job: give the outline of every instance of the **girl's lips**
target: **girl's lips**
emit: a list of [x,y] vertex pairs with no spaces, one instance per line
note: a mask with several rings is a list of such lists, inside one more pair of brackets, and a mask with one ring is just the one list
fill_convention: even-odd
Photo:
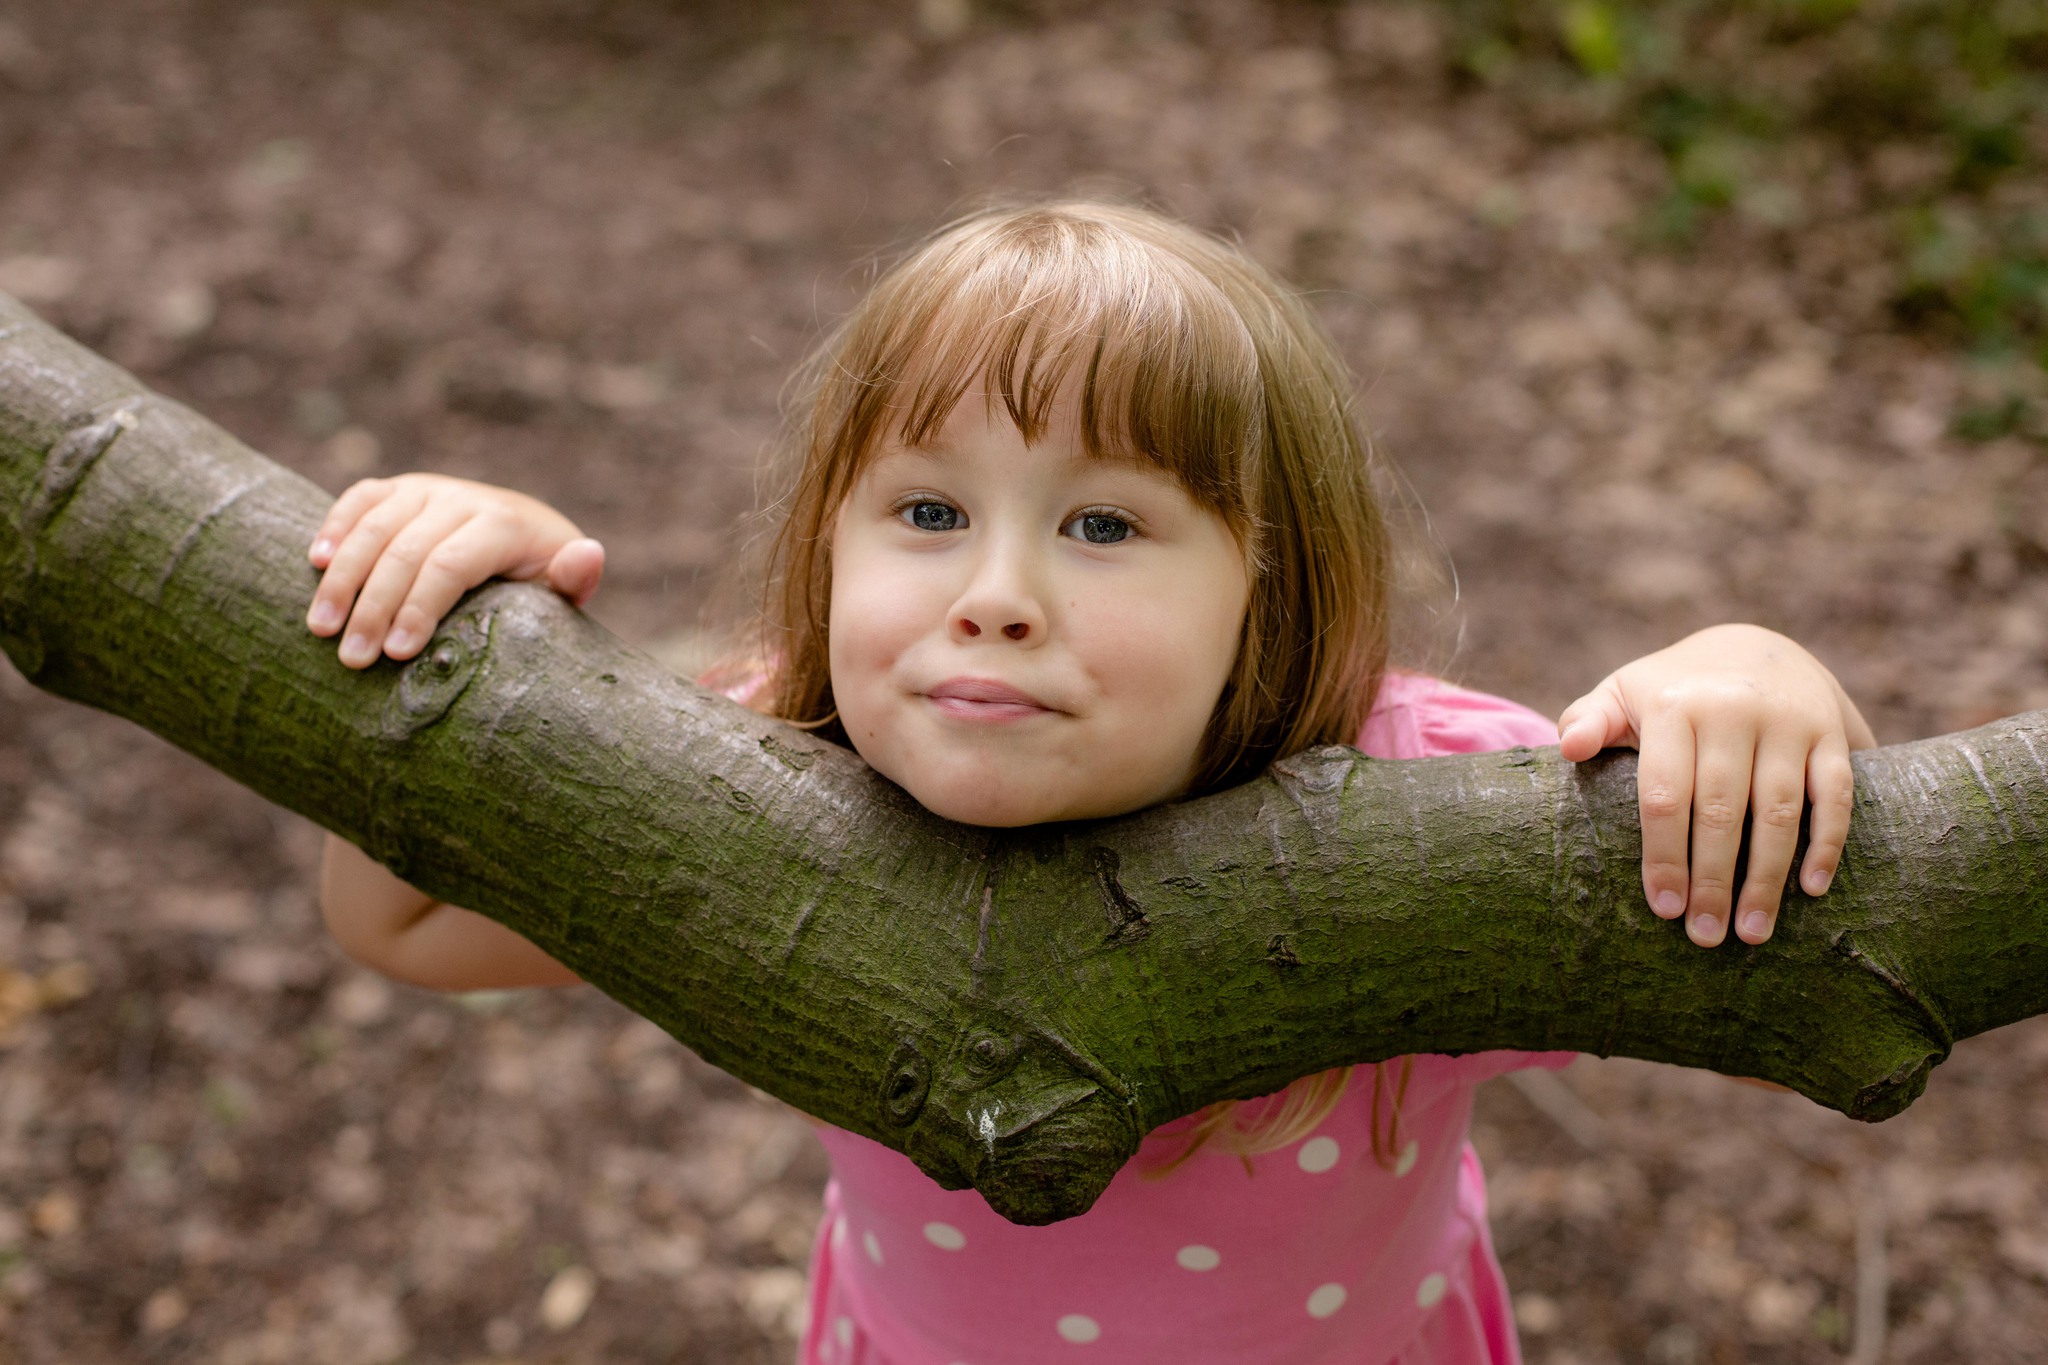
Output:
[[929,689],[924,694],[942,714],[959,719],[984,722],[1009,722],[1052,713],[1053,709],[1021,690],[993,680],[962,677],[948,680]]

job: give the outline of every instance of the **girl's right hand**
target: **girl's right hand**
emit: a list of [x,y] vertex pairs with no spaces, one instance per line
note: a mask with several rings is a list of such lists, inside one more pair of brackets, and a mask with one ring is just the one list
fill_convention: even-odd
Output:
[[348,668],[366,668],[382,654],[401,661],[419,653],[440,620],[467,591],[493,578],[541,580],[579,607],[596,592],[604,568],[604,548],[547,504],[513,491],[451,477],[418,473],[356,482],[334,503],[308,552],[312,565],[325,571],[308,612],[307,625],[317,637],[344,633],[338,657]]

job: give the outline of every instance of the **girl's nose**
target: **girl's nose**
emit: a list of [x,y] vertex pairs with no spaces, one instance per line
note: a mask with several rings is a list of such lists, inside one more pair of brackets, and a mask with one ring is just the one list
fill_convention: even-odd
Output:
[[1004,639],[1025,644],[1037,644],[1046,637],[1046,621],[1037,595],[1028,589],[1021,566],[994,557],[984,563],[950,612],[949,632],[957,642],[978,639]]
[[[1030,622],[1018,621],[1001,626],[1001,634],[1009,639],[1020,641],[1028,639],[1032,633]],[[976,637],[984,633],[983,628],[979,622],[970,617],[962,616],[957,623],[957,630],[966,637]]]

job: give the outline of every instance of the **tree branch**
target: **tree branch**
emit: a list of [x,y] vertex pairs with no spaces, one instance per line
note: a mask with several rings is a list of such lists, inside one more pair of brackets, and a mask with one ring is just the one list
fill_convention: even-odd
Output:
[[1883,1119],[1909,1105],[1955,1040],[2048,1009],[2047,717],[2029,714],[1968,733],[1859,755],[1853,835],[1832,891],[1815,902],[1797,892],[1769,945],[1701,951],[1641,906],[1633,755],[1569,766],[1552,749],[1392,763],[1333,748],[1296,756],[1244,788],[1114,821],[997,832],[939,822],[849,754],[680,681],[542,589],[498,583],[469,596],[415,661],[350,672],[300,624],[316,578],[303,554],[329,498],[0,298],[0,642],[23,673],[45,689],[127,717],[368,850],[422,890],[501,919],[719,1066],[820,1117],[903,1150],[944,1186],[975,1186],[1006,1218],[1040,1224],[1084,1211],[1150,1128],[1221,1098],[1259,1095],[1320,1069],[1417,1052],[1547,1047],[1636,1056],[1778,1081],[1858,1118]]

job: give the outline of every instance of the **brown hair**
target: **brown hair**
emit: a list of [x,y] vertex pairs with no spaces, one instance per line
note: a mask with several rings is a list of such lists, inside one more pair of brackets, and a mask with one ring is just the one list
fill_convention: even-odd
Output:
[[[915,446],[931,438],[970,389],[985,393],[992,414],[998,402],[1028,442],[1039,439],[1062,392],[1077,397],[1082,438],[1091,457],[1142,461],[1165,470],[1230,526],[1245,554],[1252,588],[1236,660],[1196,759],[1194,793],[1245,782],[1277,759],[1313,745],[1354,742],[1369,711],[1387,658],[1391,551],[1370,449],[1352,417],[1352,382],[1312,312],[1273,277],[1230,244],[1145,209],[1086,201],[973,212],[941,229],[886,272],[797,375],[792,420],[777,462],[779,526],[768,546],[760,634],[747,653],[771,665],[760,708],[844,742],[832,697],[827,636],[833,519],[868,462],[888,440]],[[1243,1154],[1286,1145],[1325,1118],[1345,1088],[1343,1071],[1302,1079],[1240,1126],[1233,1103],[1200,1114],[1177,1162],[1211,1139]]]

